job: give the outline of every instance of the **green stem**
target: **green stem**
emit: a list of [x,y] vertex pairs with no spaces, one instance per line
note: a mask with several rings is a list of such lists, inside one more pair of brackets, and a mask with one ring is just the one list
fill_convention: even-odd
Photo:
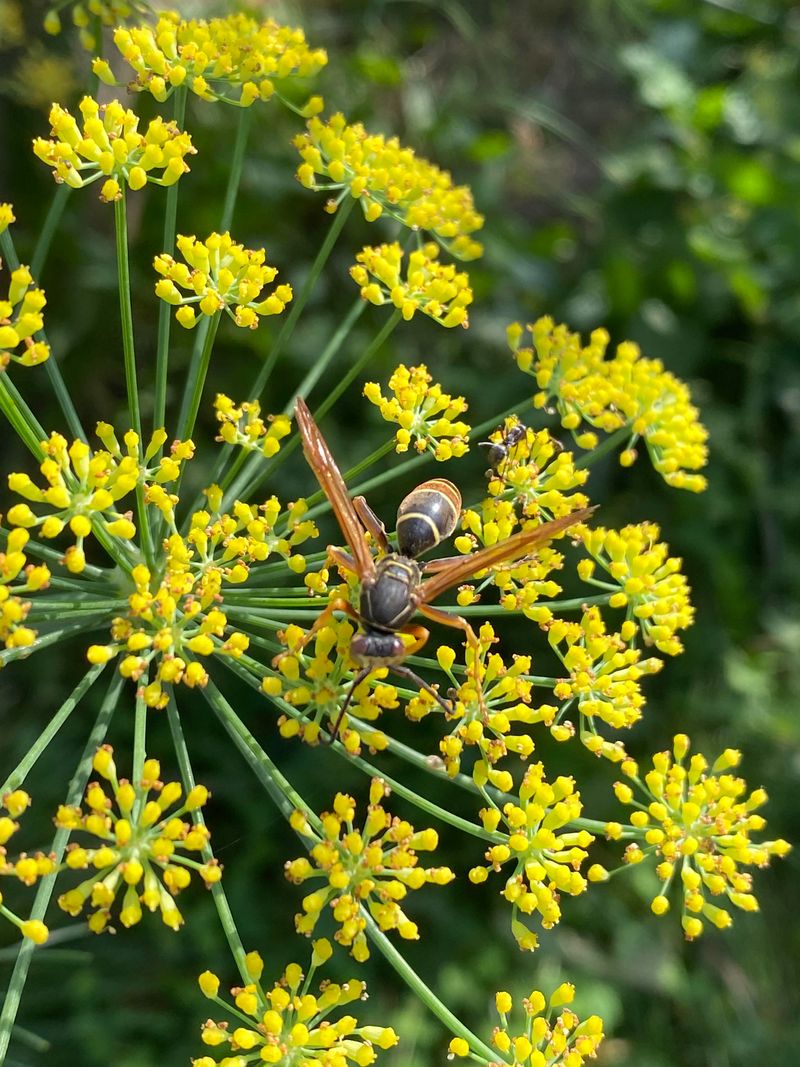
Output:
[[138,788],[143,778],[143,771],[146,755],[147,706],[141,693],[148,683],[148,678],[146,673],[137,686],[135,702],[132,778],[134,786]]
[[236,746],[279,809],[288,820],[297,808],[304,812],[310,824],[321,834],[321,824],[317,816],[295,790],[256,740],[213,682],[209,681],[202,693]]
[[[211,885],[212,897],[225,935],[242,979],[245,985],[252,980],[247,968],[246,953],[239,934],[223,887],[220,881]],[[177,705],[171,691],[167,711],[169,726],[179,766],[185,797],[189,794],[196,784]],[[202,850],[203,859],[206,863],[213,858],[213,852],[207,843]],[[205,825],[201,811],[197,809],[193,814],[193,819],[196,825]]]
[[30,270],[33,277],[39,281],[54,236],[72,190],[65,182],[56,186],[49,208],[35,245],[31,260]]
[[292,303],[291,309],[284,321],[269,355],[254,382],[250,396],[251,400],[260,398],[275,365],[283,349],[291,337],[297,321],[333,248],[355,202],[351,197],[340,205],[334,216],[325,239],[312,265],[298,297]]
[[[141,421],[137,380],[135,348],[133,328],[127,230],[125,186],[123,182],[120,198],[114,203],[117,265],[123,350],[130,426],[141,437]],[[144,518],[140,513],[140,522]]]
[[187,378],[179,420],[177,435],[180,440],[185,440],[191,437],[199,409],[210,361],[211,354],[222,312],[217,312],[203,323],[204,331],[202,346],[195,345]]
[[34,765],[83,697],[104,669],[105,664],[99,664],[91,667],[59,709],[16,767],[9,774],[0,787],[0,796],[21,786]]
[[319,422],[333,405],[365,367],[390,335],[401,320],[402,316],[400,311],[395,309],[379,332],[361,356],[346,374],[328,394],[326,398],[314,412],[315,419]]
[[434,1015],[455,1035],[461,1037],[468,1042],[470,1048],[486,1058],[491,1063],[498,1062],[498,1053],[485,1044],[455,1016],[427,985],[392,943],[379,928],[366,907],[362,903],[360,911],[366,923],[366,928],[369,938],[408,986],[427,1008]]
[[245,107],[240,110],[234,147],[228,173],[228,180],[220,225],[221,232],[229,231],[232,222],[235,205],[240,183],[249,134],[252,124],[253,107]]
[[[117,705],[123,679],[119,674],[114,674],[74,775],[69,785],[65,803],[72,807],[79,803],[90,775],[95,751],[104,741],[111,718]],[[35,948],[32,941],[25,939],[20,946],[0,1016],[0,1065],[5,1060],[12,1029]],[[43,921],[54,889],[57,873],[41,878],[31,910],[31,919]],[[69,830],[59,828],[54,837],[51,848],[56,864],[60,864],[69,835]]]
[[47,435],[18,391],[6,372],[0,372],[0,408],[10,424],[25,445],[37,460],[41,461],[43,455],[40,442],[46,439]]
[[482,827],[451,812],[394,779],[362,758],[349,753],[341,743],[337,741],[330,747],[350,763],[371,776],[380,778],[389,786],[391,790],[434,818],[460,831],[493,843],[504,843],[508,836],[487,831]]
[[615,431],[601,443],[596,447],[577,460],[574,465],[576,469],[584,469],[591,466],[607,454],[615,449],[617,445],[628,439],[631,435],[631,426],[626,424]]
[[[159,301],[153,423],[154,430],[165,426],[166,416],[166,398],[168,377],[169,345],[172,311],[172,307],[163,301]],[[164,252],[171,253],[175,245],[179,182],[174,182],[167,190],[166,197],[162,247]],[[184,124],[187,94],[187,87],[181,86],[175,91],[173,120],[181,130]]]
[[[294,450],[300,443],[299,433],[295,433],[271,462],[266,464],[258,457],[248,464],[226,494],[223,507],[236,498],[247,500],[259,487]],[[396,309],[356,362],[330,392],[314,413],[315,420],[319,422],[380,348],[401,319],[401,312]],[[260,472],[254,474],[260,465]]]
[[356,322],[366,308],[366,303],[359,295],[321,354],[293,394],[290,400],[284,408],[284,414],[293,415],[296,400],[298,396],[307,397],[345,341]]

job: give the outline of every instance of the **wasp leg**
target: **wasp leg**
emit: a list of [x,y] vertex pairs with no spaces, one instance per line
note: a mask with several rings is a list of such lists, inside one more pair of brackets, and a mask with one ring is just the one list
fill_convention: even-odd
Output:
[[411,680],[416,686],[425,691],[434,698],[448,715],[452,715],[453,711],[453,706],[446,701],[444,699],[435,688],[430,685],[409,668],[403,665],[394,665],[389,667],[389,671],[401,677]]
[[374,668],[370,665],[361,669],[353,680],[349,689],[347,695],[331,730],[330,734],[324,734],[320,733],[319,740],[321,744],[330,745],[336,741],[342,721],[351,702],[356,688],[367,678]]
[[332,546],[328,546],[328,562],[337,566],[341,570],[348,571],[357,575],[357,568],[354,559],[347,553],[342,550]]
[[335,598],[328,604],[315,621],[309,631],[306,632],[298,646],[291,652],[283,652],[274,657],[272,661],[272,666],[277,667],[281,659],[286,655],[301,651],[306,646],[319,630],[329,623],[336,612],[342,612],[360,624],[360,617],[350,603],[342,598]]
[[412,645],[406,647],[404,651],[404,656],[413,655],[420,651],[428,641],[431,632],[426,628],[417,624],[407,624],[401,628],[398,632],[408,636],[411,636],[414,640]]
[[486,707],[478,673],[478,663],[479,641],[472,627],[464,617],[452,614],[445,610],[426,604],[418,604],[417,609],[424,617],[445,626],[462,630],[468,643],[473,649],[474,656],[472,673],[478,695],[479,705],[482,712],[486,713]]
[[387,554],[391,551],[385,527],[383,523],[373,511],[363,496],[358,496],[353,499],[353,505],[359,519],[367,532],[371,534],[376,544],[382,553]]

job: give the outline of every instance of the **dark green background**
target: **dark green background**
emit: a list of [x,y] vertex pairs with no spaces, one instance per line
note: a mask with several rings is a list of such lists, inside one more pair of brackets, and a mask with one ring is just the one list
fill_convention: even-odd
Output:
[[[477,298],[468,334],[417,321],[397,331],[367,375],[384,380],[394,363],[426,361],[445,386],[468,396],[475,423],[521,399],[527,386],[504,346],[504,325],[548,313],[584,332],[605,324],[616,341],[631,337],[688,381],[711,433],[710,490],[701,497],[669,490],[643,459],[628,473],[611,462],[594,472],[590,489],[607,525],[654,519],[685,564],[699,614],[683,655],[649,683],[646,718],[625,742],[642,759],[682,729],[711,757],[728,745],[744,749],[743,776],[768,790],[769,837],[793,837],[798,783],[798,510],[800,506],[800,18],[791,4],[772,0],[492,3],[375,2],[260,4],[259,10],[304,25],[311,43],[329,48],[330,64],[318,80],[329,106],[399,138],[472,185],[485,225],[486,257],[469,267]],[[640,869],[564,904],[564,920],[533,958],[516,952],[495,884],[430,889],[412,909],[424,938],[407,953],[452,1009],[488,1038],[494,989],[522,994],[569,979],[579,985],[578,1011],[603,1014],[608,1035],[599,1063],[621,1067],[725,1067],[794,1062],[798,1036],[797,862],[792,856],[755,876],[761,914],[735,916],[734,929],[685,945],[676,915],[658,922],[648,913],[653,877]],[[196,1028],[208,1012],[193,979],[206,966],[234,979],[209,896],[186,893],[187,928],[174,937],[155,919],[114,937],[80,937],[36,955],[19,1023],[52,1043],[47,1053],[19,1040],[10,1055],[20,1064],[142,1067],[202,1054]],[[222,738],[202,701],[186,701],[184,719],[198,777],[214,789],[209,819],[244,942],[261,950],[272,973],[306,952],[291,929],[299,892],[284,885],[280,867],[299,847]],[[124,399],[115,304],[112,211],[88,191],[73,195],[45,270],[48,331],[85,422],[122,414]],[[328,225],[319,200],[294,182],[293,119],[276,104],[258,107],[232,233],[250,247],[265,245],[283,280],[300,283]],[[86,84],[87,63],[70,38],[46,39],[37,28],[45,5],[24,4],[28,38],[0,53],[0,198],[13,200],[19,221],[13,233],[24,262],[49,202],[53,181],[29,153],[30,137],[47,132],[42,87],[23,80],[30,49],[53,51],[76,62],[75,85]],[[13,767],[81,671],[79,646],[0,674],[0,734],[4,766]],[[360,245],[386,238],[353,215],[267,398],[266,408],[283,406],[354,296],[347,269]],[[181,186],[178,229],[203,236],[218,224],[236,114],[192,102],[187,122],[200,151]],[[405,1040],[381,1062],[412,1067],[443,1062],[447,1036],[379,960],[366,969],[372,995],[361,1015],[396,1026]],[[266,705],[241,692],[236,707],[308,800],[323,808],[338,787],[364,792],[364,780],[327,752],[280,744]],[[136,341],[146,363],[154,347],[151,261],[160,248],[161,192],[153,188],[131,200]],[[75,763],[94,708],[89,700],[38,765],[29,784],[37,802],[27,821],[30,848],[47,840],[47,814],[63,795],[65,770]],[[275,327],[252,333],[221,328],[213,388],[243,397]],[[345,468],[382,440],[379,421],[354,387],[325,428]],[[578,776],[590,817],[618,817],[608,789],[615,772],[573,746],[557,749],[540,745],[549,768]],[[298,458],[282,468],[273,490],[287,499],[312,490],[310,475]],[[385,319],[380,309],[367,309],[347,351],[354,359]],[[447,837],[447,860],[461,872],[478,860],[473,844]],[[371,503],[387,516],[412,479],[386,487]],[[14,470],[24,458],[7,431],[2,436],[3,469]],[[124,759],[129,729],[121,709],[110,736]],[[173,364],[178,384],[190,350],[179,330]],[[463,461],[463,484],[480,484],[481,456]],[[155,719],[149,747],[169,751],[166,724]],[[400,724],[397,732],[423,749],[436,741]],[[14,373],[23,391],[33,374]],[[1,981],[12,954],[3,950]]]

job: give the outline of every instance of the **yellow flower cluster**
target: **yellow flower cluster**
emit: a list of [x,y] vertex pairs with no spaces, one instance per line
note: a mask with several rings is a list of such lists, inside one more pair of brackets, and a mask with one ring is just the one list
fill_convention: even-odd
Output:
[[490,435],[488,443],[491,463],[499,452],[498,460],[489,470],[488,494],[493,498],[511,499],[525,517],[556,518],[589,505],[588,497],[582,493],[572,491],[586,484],[589,477],[589,470],[576,468],[572,453],[564,450],[558,441],[546,429],[534,431],[512,416],[506,419],[503,426]]
[[[552,617],[549,609],[537,607],[539,597],[555,597],[561,590],[561,586],[549,576],[563,567],[563,555],[549,544],[538,548],[531,556],[494,567],[488,572],[478,572],[479,587],[467,583],[458,588],[457,603],[463,607],[479,601],[481,589],[492,584],[501,592],[501,605],[509,611],[521,611],[529,618],[541,623],[547,622]],[[542,520],[526,519],[521,521],[513,500],[491,497],[482,501],[480,511],[473,508],[467,509],[462,513],[462,526],[466,532],[455,538],[454,544],[458,551],[467,554],[481,547],[487,547],[506,540],[519,528],[535,528]],[[572,527],[564,536],[575,536],[576,527]]]
[[[302,709],[314,717],[303,720],[285,715],[279,719],[280,734],[287,738],[298,736],[309,744],[317,743],[325,718],[332,725],[338,718],[340,709],[352,685],[351,671],[355,665],[350,655],[350,643],[356,628],[345,619],[321,628],[315,636],[312,656],[305,655],[298,650],[305,631],[295,625],[290,625],[278,635],[288,650],[273,661],[277,671],[266,675],[262,682],[262,690],[272,698],[280,697],[293,708]],[[373,721],[385,710],[396,708],[399,704],[397,690],[394,686],[378,680],[386,675],[386,668],[375,671],[354,690],[350,706],[352,713],[362,720]],[[386,748],[386,737],[379,730],[359,731],[349,727],[346,715],[340,727],[338,738],[350,753],[359,754],[363,742],[376,749]]]
[[[46,303],[44,290],[33,287],[33,279],[28,267],[20,264],[11,274],[7,298],[0,298],[0,373],[13,361],[24,366],[35,366],[49,359],[50,349],[47,342],[34,340],[34,335],[44,327],[42,310]],[[10,204],[0,205],[0,219],[4,208],[8,209],[9,222],[14,220]],[[0,224],[0,234],[7,227]],[[15,352],[22,345],[22,351]]]
[[261,415],[261,407],[258,400],[246,401],[236,405],[226,394],[218,393],[214,402],[215,415],[219,424],[219,435],[216,440],[240,447],[248,452],[256,451],[269,458],[277,454],[281,447],[280,441],[291,432],[291,419],[285,415],[268,415],[265,420]]
[[[753,843],[751,835],[764,829],[766,820],[756,812],[768,799],[763,788],[748,793],[745,780],[725,772],[739,764],[742,753],[732,749],[725,750],[711,767],[703,754],[693,755],[685,765],[691,741],[681,733],[673,739],[673,749],[653,756],[652,767],[641,780],[637,764],[631,759],[624,760],[619,767],[633,785],[617,781],[614,792],[621,803],[635,806],[629,821],[641,837],[626,848],[624,862],[634,864],[653,854],[659,858],[656,872],[663,886],[650,905],[657,916],[669,911],[668,891],[673,880],[680,879],[683,895],[682,926],[687,939],[691,940],[703,933],[703,918],[722,930],[733,923],[730,912],[707,898],[714,898],[745,911],[758,911],[758,902],[752,891],[752,875],[741,868],[767,866],[772,856],[785,856],[792,847],[783,839]],[[609,837],[618,837],[618,824],[609,824]],[[643,796],[644,805],[635,796]]]
[[234,1019],[237,1024],[233,1030],[227,1021],[218,1023],[209,1019],[203,1026],[200,1037],[206,1045],[232,1054],[219,1061],[210,1056],[193,1059],[193,1067],[242,1067],[249,1063],[304,1067],[368,1067],[377,1059],[379,1052],[397,1045],[398,1035],[390,1028],[359,1024],[353,1015],[344,1015],[332,1022],[328,1017],[333,1010],[367,998],[365,983],[352,978],[341,985],[325,980],[316,995],[309,991],[316,969],[330,959],[333,950],[329,941],[321,939],[312,943],[311,965],[307,977],[297,963],[289,964],[280,979],[267,991],[262,984],[263,960],[257,952],[247,953],[246,964],[251,983],[231,990],[232,1006],[218,996],[220,979],[208,970],[198,980],[201,992]]
[[[292,297],[291,285],[281,284],[268,296],[261,298],[264,287],[274,281],[279,271],[265,263],[266,253],[263,248],[256,251],[245,249],[243,245],[234,242],[228,232],[221,234],[214,232],[203,242],[195,237],[179,235],[176,244],[185,262],[179,262],[165,252],[154,258],[154,270],[163,277],[155,285],[156,295],[167,303],[178,307],[175,319],[186,328],[192,328],[198,320],[194,304],[203,315],[210,317],[224,310],[237,326],[255,329],[259,323],[259,317],[281,314]],[[182,295],[181,288],[192,295]]]
[[357,263],[350,268],[351,277],[361,288],[361,297],[379,307],[389,300],[402,314],[404,320],[409,321],[418,309],[445,327],[461,326],[468,327],[468,307],[472,302],[473,296],[467,272],[457,272],[454,265],[438,263],[439,247],[432,241],[409,254],[404,279],[402,273],[404,252],[400,244],[395,242],[376,247],[366,246],[356,255]]
[[561,918],[559,894],[580,895],[589,885],[579,871],[594,837],[585,830],[569,830],[569,823],[581,816],[582,804],[573,777],[560,776],[551,784],[546,781],[543,764],[537,763],[527,768],[519,792],[519,803],[506,802],[501,811],[497,806],[481,809],[480,816],[485,829],[496,834],[499,826],[502,839],[488,848],[485,855],[488,865],[473,867],[468,876],[475,885],[486,881],[490,873],[499,872],[505,864],[514,861],[515,865],[505,884],[503,895],[512,905],[512,931],[521,949],[532,951],[538,946],[538,938],[517,916],[540,913],[543,929],[551,929]]
[[20,527],[7,533],[6,551],[0,553],[0,640],[7,649],[29,647],[35,639],[36,631],[25,625],[31,602],[21,599],[23,595],[47,588],[51,575],[48,567],[43,564],[36,565],[28,564],[24,549],[29,539],[28,532]]
[[361,910],[365,905],[382,931],[396,929],[404,939],[418,939],[417,925],[407,917],[400,905],[409,890],[420,889],[425,883],[448,884],[455,876],[448,867],[424,868],[418,866],[417,851],[431,851],[438,846],[438,835],[432,828],[417,832],[409,822],[390,815],[380,803],[389,792],[383,781],[376,778],[371,781],[369,806],[361,831],[354,829],[355,800],[339,792],[333,802],[333,811],[321,815],[322,834],[314,830],[303,812],[297,810],[290,821],[294,830],[314,843],[310,850],[311,861],[302,857],[286,864],[286,877],[298,884],[310,879],[323,877],[328,882],[325,887],[309,894],[302,901],[303,914],[295,916],[297,931],[310,936],[325,906],[330,905],[334,918],[341,925],[334,938],[348,948],[357,961],[364,962],[370,955],[365,933],[366,923]]
[[[611,359],[605,358],[610,336],[602,329],[594,330],[588,345],[582,346],[580,336],[546,317],[527,327],[532,337],[533,347],[519,347],[524,327],[514,323],[508,330],[509,342],[520,368],[534,377],[540,390],[534,397],[534,404],[540,408],[555,400],[564,427],[575,433],[583,423],[608,433],[627,428],[631,435],[619,462],[628,467],[636,460],[635,443],[642,437],[654,466],[670,486],[698,492],[706,488],[706,478],[693,472],[705,466],[708,454],[706,431],[692,402],[688,387],[668,371],[660,360],[643,358],[637,345],[631,342],[620,343]],[[575,439],[581,447],[594,448],[598,436],[591,430],[579,433]]]
[[394,395],[390,397],[384,396],[378,383],[370,382],[365,384],[363,392],[367,399],[379,408],[383,419],[400,425],[396,435],[396,452],[407,452],[412,441],[417,452],[429,451],[439,462],[461,456],[468,451],[469,425],[457,419],[469,408],[463,397],[454,397],[444,393],[439,383],[434,383],[425,365],[410,367],[400,364],[389,379],[389,388]]
[[[137,72],[130,88],[149,91],[159,102],[165,100],[177,86],[185,85],[196,95],[206,101],[222,100],[241,106],[249,106],[258,100],[268,100],[287,79],[312,77],[327,64],[326,50],[310,48],[301,29],[281,25],[271,19],[260,22],[242,12],[222,18],[184,20],[176,11],[162,12],[154,28],[144,25],[129,29],[119,26],[114,35],[114,42],[123,58]],[[94,73],[107,84],[118,84],[106,60],[96,59],[93,65]],[[307,108],[305,114],[312,114],[321,109],[322,101],[315,98]]]
[[145,761],[141,783],[118,778],[112,748],[106,745],[96,751],[92,767],[110,784],[113,800],[98,782],[89,783],[85,795],[86,813],[80,807],[60,806],[55,817],[56,826],[73,831],[84,831],[101,842],[97,847],[85,847],[72,841],[66,850],[64,867],[69,870],[95,870],[84,882],[58,897],[59,907],[76,917],[88,902],[94,910],[87,923],[96,934],[108,927],[114,902],[125,888],[118,920],[127,928],[141,921],[143,905],[153,912],[159,908],[163,922],[175,931],[185,921],[173,898],[190,883],[193,871],[209,886],[220,880],[221,868],[216,860],[201,862],[181,853],[201,852],[208,844],[210,834],[202,822],[190,822],[181,817],[198,811],[208,801],[209,791],[202,785],[195,786],[180,803],[183,790],[178,782],[160,782],[160,765],[154,758]]
[[[87,0],[72,4],[72,21],[79,30],[81,44],[88,51],[94,50],[98,44],[98,40],[93,30],[93,17],[99,19],[101,25],[107,27],[116,26],[135,15],[141,16],[150,12],[150,5],[142,0]],[[55,35],[61,31],[61,24],[59,12],[65,5],[61,3],[47,12],[44,23],[45,32]]]
[[[482,227],[484,219],[475,209],[471,191],[467,186],[455,186],[449,173],[415,155],[413,150],[401,146],[396,138],[386,139],[382,134],[369,134],[361,123],[348,124],[343,114],[337,113],[326,121],[314,116],[308,121],[306,133],[296,136],[294,143],[303,161],[296,174],[301,184],[310,189],[341,190],[360,200],[366,219],[373,222],[384,213],[413,229],[430,232],[457,258],[465,260],[477,258],[482,254],[482,246],[470,236]],[[331,210],[335,211],[339,201],[330,201]],[[318,184],[317,175],[325,180],[323,184]]]
[[[509,772],[496,770],[495,765],[510,753],[526,760],[536,747],[529,733],[513,733],[516,724],[526,726],[540,722],[551,723],[557,709],[550,706],[532,707],[531,656],[514,654],[511,666],[507,666],[502,657],[491,650],[497,639],[492,625],[484,622],[478,634],[479,645],[476,651],[468,644],[466,650],[466,676],[457,677],[452,670],[457,655],[451,647],[442,644],[437,650],[437,660],[452,684],[450,694],[456,726],[438,743],[448,774],[453,776],[460,770],[464,747],[476,746],[481,756],[472,771],[481,786],[488,783],[501,790],[511,790],[513,781]],[[410,719],[418,720],[431,712],[441,711],[441,706],[422,690],[410,701],[406,712]]]
[[[136,589],[129,597],[129,614],[114,619],[111,628],[112,644],[90,646],[86,654],[91,663],[107,662],[120,653],[119,673],[136,681],[155,665],[155,674],[141,691],[147,705],[162,709],[169,700],[168,685],[206,686],[209,673],[197,658],[218,655],[238,658],[249,648],[249,638],[239,630],[228,631],[228,617],[224,610],[224,585],[242,585],[249,577],[251,564],[264,562],[274,553],[283,556],[292,572],[299,573],[305,568],[305,558],[293,549],[318,531],[311,520],[304,520],[305,501],[297,501],[284,512],[275,496],[259,506],[235,502],[232,513],[217,513],[222,493],[216,486],[206,491],[213,511],[196,511],[185,539],[174,529],[164,543],[164,570],[159,579],[142,563],[131,572]],[[161,506],[170,524],[174,522],[172,497]],[[160,486],[150,486],[145,499],[163,491]]]
[[[626,607],[628,619],[635,619],[640,625],[646,642],[665,654],[676,655],[683,651],[683,645],[676,632],[691,625],[695,617],[688,582],[680,570],[682,562],[680,558],[669,556],[669,545],[658,541],[660,530],[654,522],[627,526],[618,531],[598,527],[582,531],[584,544],[591,555],[611,577],[620,590],[612,595],[611,607]],[[608,588],[607,583],[594,581],[595,565],[594,560],[583,560],[577,568],[582,580]]]
[[141,189],[148,182],[164,186],[173,185],[189,168],[185,157],[196,152],[188,133],[180,131],[174,122],[165,122],[159,117],[149,123],[146,133],[139,133],[139,117],[116,100],[102,105],[87,95],[79,105],[83,120],[82,127],[66,109],[54,103],[49,115],[52,139],[37,138],[32,142],[35,155],[52,168],[57,182],[80,188],[103,178],[100,197],[105,203],[121,199],[124,184],[133,190]]
[[641,659],[641,652],[628,644],[637,631],[635,622],[624,622],[619,633],[608,633],[598,607],[594,606],[584,611],[580,623],[554,619],[547,627],[549,643],[568,672],[568,677],[558,681],[553,691],[557,699],[562,702],[558,717],[560,721],[571,705],[576,702],[581,718],[581,738],[589,749],[618,760],[621,750],[616,746],[609,747],[596,732],[595,720],[600,719],[614,729],[629,728],[640,719],[645,702],[640,685],[640,677],[659,672],[664,662],[655,658]]
[[[20,788],[4,794],[0,799],[0,807],[9,814],[0,814],[0,876],[12,876],[28,886],[34,885],[39,878],[53,872],[56,868],[53,858],[40,852],[30,855],[23,853],[15,860],[7,859],[6,844],[19,827],[18,817],[24,813],[31,803],[31,797]],[[4,904],[2,891],[0,893],[0,915],[15,925],[23,935],[37,944],[43,944],[48,938],[49,930],[41,920],[23,920]]]
[[114,506],[136,488],[137,484],[153,479],[155,490],[178,477],[181,462],[192,455],[194,447],[191,442],[174,442],[171,456],[162,458],[153,468],[147,466],[168,437],[164,429],[155,431],[142,458],[138,434],[129,429],[124,437],[125,449],[123,453],[110,425],[102,422],[97,424],[97,435],[108,449],[93,452],[85,442],[76,439],[70,446],[61,434],[54,432],[40,446],[45,457],[39,468],[47,484],[45,488],[38,487],[26,473],[15,472],[8,476],[9,488],[31,503],[47,505],[47,514],[36,515],[27,503],[14,505],[7,513],[7,520],[12,526],[28,528],[38,527],[43,537],[50,539],[57,537],[68,525],[77,542],[65,552],[64,565],[73,573],[81,573],[85,567],[84,541],[91,534],[94,523],[100,523],[108,534],[123,541],[135,537],[136,529],[129,512],[122,515]]
[[[507,991],[496,993],[495,1003],[502,1024],[492,1031],[492,1043],[501,1054],[501,1062],[512,1067],[580,1067],[589,1060],[594,1060],[604,1036],[602,1019],[594,1014],[582,1021],[568,1006],[574,1000],[575,988],[571,983],[562,983],[548,999],[540,990],[534,990],[523,1000],[524,1024],[521,1032],[511,1031],[507,1017],[513,1008],[513,999]],[[451,1055],[470,1058],[489,1067],[496,1067],[478,1052],[472,1051],[466,1039],[453,1038],[449,1046]]]

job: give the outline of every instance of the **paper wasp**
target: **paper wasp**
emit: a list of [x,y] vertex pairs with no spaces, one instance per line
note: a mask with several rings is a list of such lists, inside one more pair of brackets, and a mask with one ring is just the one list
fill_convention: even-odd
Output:
[[[461,512],[461,496],[454,483],[439,477],[422,483],[403,499],[397,511],[397,552],[392,549],[384,526],[361,495],[351,499],[335,460],[304,400],[297,398],[296,417],[306,457],[330,504],[352,555],[330,545],[328,557],[338,568],[354,572],[360,581],[359,611],[343,598],[332,599],[303,638],[300,649],[340,611],[359,624],[359,632],[351,639],[350,652],[359,667],[327,741],[333,743],[355,690],[376,668],[385,667],[426,691],[450,714],[452,709],[439,693],[402,662],[420,650],[428,640],[429,630],[410,621],[417,612],[433,622],[462,631],[472,648],[478,649],[478,639],[466,619],[430,604],[439,594],[494,566],[521,558],[589,515],[592,509],[582,509],[531,529],[517,532],[504,541],[469,555],[434,560],[421,565],[415,560],[453,533]],[[364,535],[370,533],[380,555],[374,557]],[[413,637],[407,646],[401,635]]]

